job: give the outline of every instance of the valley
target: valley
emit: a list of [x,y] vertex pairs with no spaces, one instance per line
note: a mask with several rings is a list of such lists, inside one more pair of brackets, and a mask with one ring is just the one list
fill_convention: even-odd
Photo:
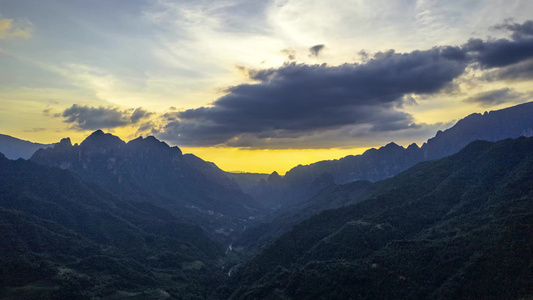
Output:
[[[151,137],[139,137],[126,143],[114,135],[97,130],[78,145],[66,138],[49,148],[38,150],[28,159],[11,160],[0,155],[0,246],[0,295],[6,299],[216,299],[299,299],[386,298],[393,293],[399,298],[456,298],[515,299],[531,297],[533,210],[533,137],[529,137],[533,123],[533,102],[502,110],[469,116],[419,147],[415,145],[404,148],[392,143],[357,156],[296,167],[283,176],[278,174],[226,173],[215,165]],[[493,127],[507,130],[487,130]]]

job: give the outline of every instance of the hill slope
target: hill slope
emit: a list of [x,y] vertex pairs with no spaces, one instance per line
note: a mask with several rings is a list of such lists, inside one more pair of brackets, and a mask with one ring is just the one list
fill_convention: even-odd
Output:
[[218,261],[223,255],[222,249],[205,234],[198,226],[181,223],[169,213],[146,202],[124,201],[94,184],[87,183],[70,171],[39,165],[33,162],[21,160],[11,161],[0,155],[0,264],[0,299],[81,299],[99,297],[114,297],[123,293],[134,295],[166,294],[176,298],[186,295],[205,296],[222,275]]
[[17,158],[29,159],[38,149],[51,147],[55,144],[41,144],[23,140],[12,137],[4,134],[0,134],[0,151],[6,158],[11,159],[19,159]]
[[[323,212],[299,224],[262,250],[260,254],[235,272],[231,284],[219,292],[233,299],[339,299],[346,298],[383,299],[392,297],[403,299],[448,299],[452,298],[487,299],[509,299],[533,296],[533,242],[531,236],[533,226],[533,138],[520,138],[493,143],[477,141],[471,144],[455,155],[436,161],[422,163],[393,178],[374,184],[374,190],[363,202],[347,207]],[[343,188],[352,188],[350,183]]]

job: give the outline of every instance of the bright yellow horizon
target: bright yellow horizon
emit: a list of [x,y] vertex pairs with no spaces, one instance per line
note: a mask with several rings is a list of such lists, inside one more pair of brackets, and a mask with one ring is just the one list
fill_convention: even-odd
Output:
[[324,160],[332,160],[341,158],[350,155],[356,155],[361,154],[369,148],[341,148],[319,149],[281,149],[253,150],[233,148],[211,147],[179,147],[185,153],[191,153],[207,161],[214,162],[218,167],[227,172],[247,173],[264,173],[269,174],[275,171],[281,175],[283,175],[292,168],[298,165],[305,165]]

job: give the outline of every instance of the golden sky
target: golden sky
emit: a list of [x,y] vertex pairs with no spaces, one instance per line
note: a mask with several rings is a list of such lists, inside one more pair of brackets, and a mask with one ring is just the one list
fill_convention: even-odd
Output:
[[0,133],[35,142],[54,143],[66,136],[78,143],[97,128],[112,133],[127,141],[139,135],[151,135],[215,163],[225,170],[269,173],[275,170],[282,174],[294,166],[326,159],[336,159],[393,142],[405,146],[413,142],[421,143],[471,113],[498,109],[529,101],[532,94],[531,78],[533,26],[527,22],[533,7],[533,2],[522,0],[448,1],[420,0],[382,1],[321,1],[299,0],[248,1],[236,0],[206,1],[113,1],[22,0],[0,2]]

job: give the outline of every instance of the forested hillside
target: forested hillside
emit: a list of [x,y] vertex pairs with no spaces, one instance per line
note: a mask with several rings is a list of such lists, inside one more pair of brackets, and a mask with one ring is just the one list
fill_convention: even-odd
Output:
[[[533,296],[533,242],[532,237],[533,228],[533,138],[520,138],[493,143],[477,141],[471,144],[457,154],[440,160],[422,163],[395,177],[375,184],[374,191],[362,202],[351,206],[323,212],[299,224],[266,247],[254,258],[235,272],[230,283],[219,292],[232,299],[354,299],[385,299],[393,295],[399,299],[447,299],[454,298],[487,299],[509,299]],[[349,183],[344,189],[352,188]]]
[[148,297],[163,298],[160,294],[178,298],[207,297],[224,276],[221,259],[224,253],[221,246],[209,239],[200,227],[179,222],[172,214],[147,202],[134,202],[121,199],[94,184],[88,183],[69,171],[39,165],[33,162],[21,160],[11,161],[0,155],[0,249],[0,299],[87,299],[140,295]]

